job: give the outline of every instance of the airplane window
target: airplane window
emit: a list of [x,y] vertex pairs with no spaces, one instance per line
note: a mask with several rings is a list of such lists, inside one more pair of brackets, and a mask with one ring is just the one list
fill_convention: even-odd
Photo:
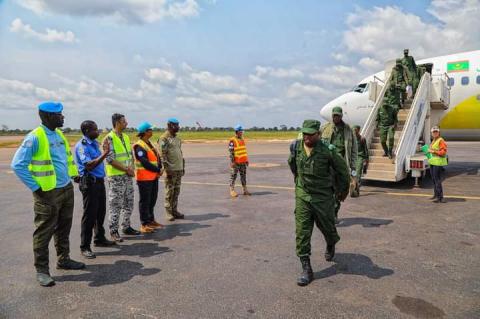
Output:
[[362,83],[356,86],[352,89],[353,92],[362,93],[366,91],[367,91],[368,87],[367,89],[367,83]]
[[448,83],[447,81],[448,86],[452,87],[454,86],[454,82],[455,82],[453,77],[449,77],[451,78],[448,78]]
[[479,84],[480,84],[480,75],[476,77],[476,83]]
[[465,76],[466,77],[462,77],[461,80],[461,84],[464,85],[468,85],[469,83],[469,77]]

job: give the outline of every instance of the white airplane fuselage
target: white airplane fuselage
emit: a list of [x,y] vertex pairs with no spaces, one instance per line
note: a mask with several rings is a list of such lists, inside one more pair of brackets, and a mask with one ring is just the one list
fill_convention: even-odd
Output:
[[[446,74],[450,79],[450,101],[448,109],[443,111],[436,123],[431,124],[440,126],[443,136],[450,139],[471,140],[480,140],[480,50],[425,59],[415,62],[418,64],[433,63],[432,76]],[[385,77],[385,72],[381,71],[364,79],[353,89],[329,102],[321,109],[320,114],[325,120],[331,121],[332,107],[341,106],[344,113],[344,121],[350,125],[358,124],[362,127],[375,104],[369,98],[369,83],[374,81],[375,77],[383,81]]]

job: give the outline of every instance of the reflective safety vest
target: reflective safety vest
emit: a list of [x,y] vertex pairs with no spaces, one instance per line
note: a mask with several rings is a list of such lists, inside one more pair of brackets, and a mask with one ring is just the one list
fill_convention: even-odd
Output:
[[[135,157],[135,163],[136,181],[150,181],[154,180],[158,178],[158,173],[145,169],[140,161]],[[140,140],[134,144],[139,146],[144,149],[147,153],[147,157],[150,163],[155,166],[158,166],[158,159],[157,154],[147,143],[142,140]]]
[[[446,155],[444,156],[440,156],[434,153],[431,153],[432,157],[429,159],[428,160],[429,164],[435,166],[446,166],[448,163]],[[440,142],[445,140],[442,139],[444,138],[438,138],[437,140],[433,142],[430,146],[430,148],[436,151],[440,150]]]
[[[111,137],[113,144],[114,159],[122,164],[127,167],[131,166],[132,156],[131,147],[129,138],[127,134],[122,133],[123,141],[125,142],[125,146],[122,141],[113,130],[106,136]],[[106,168],[106,172],[107,176],[111,176],[124,175],[127,173],[123,171],[118,169],[107,163]]]
[[[57,181],[55,171],[50,152],[50,145],[45,130],[41,125],[31,132],[32,134],[38,138],[38,150],[33,156],[28,168],[33,178],[40,186],[43,191],[49,191],[55,189]],[[78,171],[73,158],[68,141],[60,130],[56,129],[56,133],[62,138],[67,156],[68,173],[70,177],[78,176]]]
[[236,137],[234,137],[229,141],[234,143],[234,159],[235,163],[240,164],[242,164],[248,162],[248,157],[244,139],[239,139]]

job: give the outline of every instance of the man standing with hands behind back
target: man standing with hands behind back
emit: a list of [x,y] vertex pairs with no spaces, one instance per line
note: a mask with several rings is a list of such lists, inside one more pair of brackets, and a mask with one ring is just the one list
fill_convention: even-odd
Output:
[[165,201],[166,219],[169,221],[173,221],[176,219],[183,219],[184,215],[179,212],[177,208],[178,204],[178,199],[180,192],[181,180],[185,172],[185,163],[181,147],[182,141],[177,135],[179,128],[179,121],[175,118],[169,118],[167,124],[167,130],[159,139],[162,161],[165,172]]
[[123,240],[118,231],[120,216],[123,212],[122,229],[123,234],[128,235],[138,235],[141,233],[130,226],[130,220],[134,205],[134,190],[132,178],[135,176],[133,165],[133,156],[130,141],[128,135],[123,132],[128,124],[124,115],[116,113],[112,115],[112,122],[113,128],[103,142],[110,144],[110,150],[106,158],[107,162],[106,168],[107,178],[109,185],[109,191],[108,195],[109,205],[109,222],[110,234],[113,241],[122,242]]

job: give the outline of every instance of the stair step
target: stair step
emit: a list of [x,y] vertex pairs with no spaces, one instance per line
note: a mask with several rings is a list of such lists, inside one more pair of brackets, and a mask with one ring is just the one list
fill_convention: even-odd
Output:
[[381,157],[384,153],[383,149],[369,149],[369,155],[373,156],[377,156]]
[[[398,127],[396,131],[395,130],[394,138],[395,140],[400,138],[401,136],[401,132],[402,134],[401,130],[398,130]],[[374,138],[380,138],[380,133],[378,129],[376,129],[374,133]]]
[[[387,158],[389,157],[377,156],[370,156],[369,159],[369,165],[372,164],[376,163],[383,164],[390,164],[392,163],[392,159]],[[383,156],[383,153],[382,154]]]
[[395,177],[395,173],[394,171],[390,171],[378,170],[368,169],[367,174],[363,175],[362,179],[374,180],[385,181],[396,181]]
[[[369,149],[383,149],[381,144],[380,141],[376,142],[375,142],[370,145]],[[394,140],[394,149],[397,145],[398,140]],[[377,139],[379,140],[379,138]]]
[[[369,163],[369,165],[368,170],[379,171],[388,171],[390,172],[395,171],[395,164],[391,162],[391,160],[389,159],[390,162],[388,163],[381,163],[375,162]],[[368,171],[367,172],[368,174]]]
[[[380,137],[378,136],[374,137],[373,137],[371,141],[370,148],[375,148],[371,146],[375,145],[373,144],[379,143],[381,146],[380,142],[381,144]],[[394,141],[394,146],[396,146],[398,142],[398,138],[395,138]]]

